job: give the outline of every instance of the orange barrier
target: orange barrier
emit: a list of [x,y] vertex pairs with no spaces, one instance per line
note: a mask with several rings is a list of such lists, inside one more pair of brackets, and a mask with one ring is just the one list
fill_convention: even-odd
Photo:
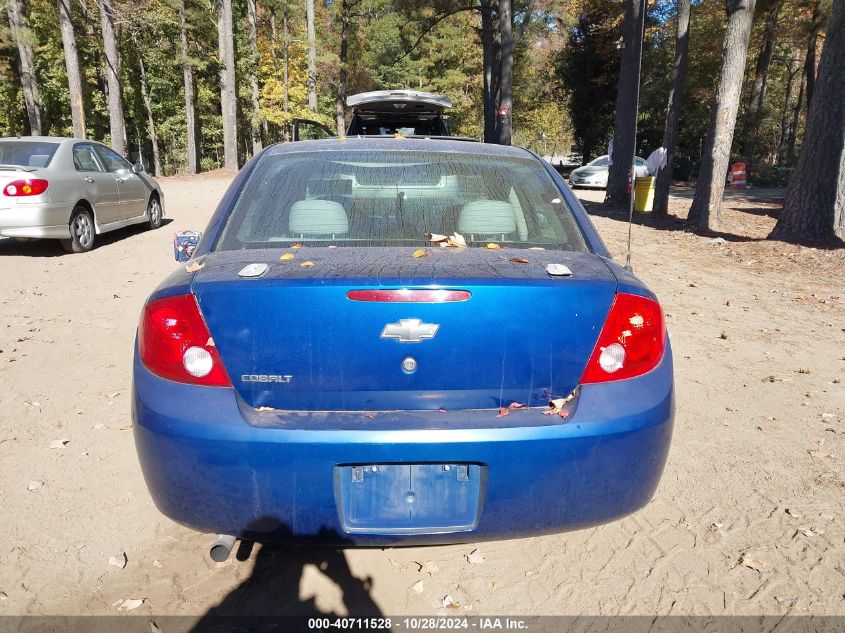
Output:
[[730,186],[731,188],[742,189],[746,188],[746,179],[747,175],[746,168],[746,164],[738,161],[730,166],[729,176]]

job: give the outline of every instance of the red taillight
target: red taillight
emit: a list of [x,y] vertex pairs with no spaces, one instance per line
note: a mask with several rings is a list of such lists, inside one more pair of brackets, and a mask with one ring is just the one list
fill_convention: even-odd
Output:
[[625,379],[645,374],[655,368],[663,357],[665,346],[665,328],[662,310],[657,302],[647,298],[629,294],[619,293],[614,299],[605,323],[581,380],[582,384],[604,382]]
[[353,290],[348,292],[347,296],[350,300],[364,302],[395,302],[428,303],[460,302],[469,300],[471,296],[470,292],[463,290],[417,289],[375,289],[371,290]]
[[138,336],[141,361],[153,373],[163,378],[183,383],[211,386],[232,386],[193,295],[178,295],[154,301],[145,306],[140,323]]
[[48,189],[48,181],[43,179],[23,179],[21,180],[16,180],[5,185],[3,192],[5,196],[14,197],[38,196]]

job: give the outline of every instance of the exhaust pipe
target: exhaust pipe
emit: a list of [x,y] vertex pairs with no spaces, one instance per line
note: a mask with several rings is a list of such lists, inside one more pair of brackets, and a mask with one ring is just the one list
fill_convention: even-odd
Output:
[[209,554],[212,560],[216,562],[225,562],[230,555],[235,543],[236,537],[232,535],[217,534],[215,539],[210,547]]

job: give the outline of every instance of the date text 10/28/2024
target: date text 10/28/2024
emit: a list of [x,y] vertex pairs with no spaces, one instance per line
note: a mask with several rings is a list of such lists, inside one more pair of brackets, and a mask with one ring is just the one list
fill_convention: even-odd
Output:
[[497,630],[529,630],[528,624],[523,620],[515,618],[489,617],[464,618],[458,617],[423,617],[389,618],[380,617],[368,618],[342,617],[338,618],[308,618],[308,630],[345,630],[352,631],[375,630],[409,630],[413,631],[468,630],[490,631]]

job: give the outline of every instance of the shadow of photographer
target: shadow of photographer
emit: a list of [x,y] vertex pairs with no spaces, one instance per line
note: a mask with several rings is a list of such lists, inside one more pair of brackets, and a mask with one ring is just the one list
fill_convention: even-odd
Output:
[[[220,633],[231,631],[277,630],[282,631],[308,630],[306,617],[382,617],[382,612],[371,597],[372,577],[360,578],[353,575],[342,547],[353,542],[335,531],[323,528],[305,545],[279,545],[275,543],[291,543],[297,540],[285,524],[271,517],[264,517],[250,525],[245,533],[256,540],[241,540],[234,554],[239,562],[250,559],[254,547],[259,547],[252,574],[236,587],[216,606],[211,608],[194,626],[192,633]],[[329,579],[339,588],[345,613],[321,610],[313,597],[302,600],[299,593],[301,579],[307,565],[311,565]],[[322,547],[320,543],[342,544]]]

